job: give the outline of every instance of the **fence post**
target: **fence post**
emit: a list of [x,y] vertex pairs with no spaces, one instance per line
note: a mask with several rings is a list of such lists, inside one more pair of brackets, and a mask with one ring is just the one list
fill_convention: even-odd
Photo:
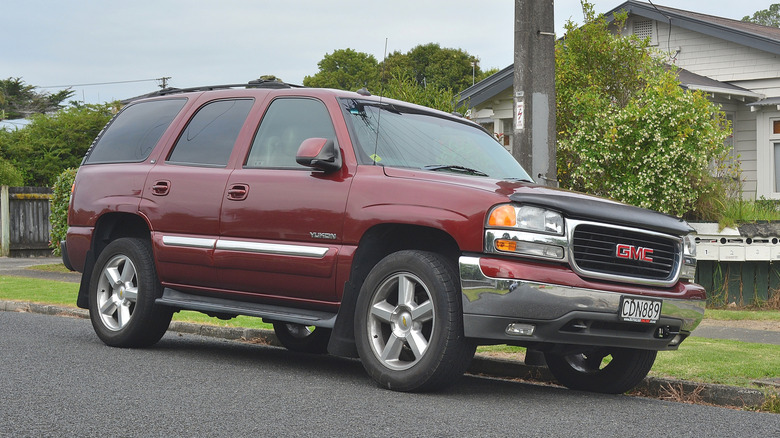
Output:
[[0,256],[8,257],[10,253],[10,215],[9,192],[9,187],[3,184],[0,188]]

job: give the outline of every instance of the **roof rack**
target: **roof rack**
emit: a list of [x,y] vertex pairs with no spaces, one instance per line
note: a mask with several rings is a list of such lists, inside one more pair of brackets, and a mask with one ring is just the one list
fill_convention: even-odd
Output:
[[140,96],[134,98],[128,99],[129,101],[144,98],[169,95],[190,92],[207,91],[236,88],[269,88],[273,89],[290,88],[301,88],[304,86],[291,84],[274,80],[256,79],[243,84],[229,84],[202,86],[183,88],[166,88]]

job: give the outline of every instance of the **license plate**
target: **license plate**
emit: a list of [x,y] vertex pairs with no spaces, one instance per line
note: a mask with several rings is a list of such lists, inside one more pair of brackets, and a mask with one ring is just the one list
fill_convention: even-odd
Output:
[[662,300],[658,299],[636,298],[623,296],[620,303],[619,316],[622,321],[642,323],[655,323],[659,318],[661,314],[662,304]]

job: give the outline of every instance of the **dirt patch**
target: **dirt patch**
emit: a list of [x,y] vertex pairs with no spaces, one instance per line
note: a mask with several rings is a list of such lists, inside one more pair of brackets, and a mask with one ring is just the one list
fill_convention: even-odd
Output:
[[764,320],[714,320],[704,319],[698,327],[726,327],[759,330],[780,332],[780,321]]

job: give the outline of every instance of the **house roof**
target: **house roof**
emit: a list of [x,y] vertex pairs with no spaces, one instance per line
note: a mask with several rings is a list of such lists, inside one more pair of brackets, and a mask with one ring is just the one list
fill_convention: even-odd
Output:
[[[737,20],[697,13],[633,0],[629,0],[604,14],[608,21],[614,20],[614,13],[624,10],[632,15],[670,23],[676,26],[775,54],[780,54],[780,29]],[[461,92],[460,103],[468,100],[471,107],[479,105],[493,98],[513,85],[514,73],[513,64]],[[678,69],[678,77],[683,87],[706,92],[759,99],[761,95],[740,87],[695,74],[683,69]]]
[[[500,93],[513,86],[514,72],[513,64],[461,92],[459,103],[463,103],[468,99],[470,107],[475,107],[493,98]],[[764,96],[747,89],[693,73],[685,69],[675,68],[681,86],[686,89],[695,90],[700,90],[706,93],[718,94],[748,98],[759,99]]]
[[460,93],[459,105],[467,100],[471,108],[493,98],[500,93],[508,88],[512,88],[514,79],[514,63],[468,88]]
[[762,95],[741,87],[723,82],[718,81],[708,77],[699,75],[684,69],[676,68],[677,75],[682,87],[691,90],[700,90],[706,93],[722,94],[732,96],[737,96],[747,98],[761,99]]
[[749,47],[775,54],[780,54],[780,28],[776,28],[738,20],[704,14],[633,0],[629,0],[609,11],[604,14],[607,21],[613,21],[615,13],[624,10],[632,15],[669,23],[674,26],[708,35]]

